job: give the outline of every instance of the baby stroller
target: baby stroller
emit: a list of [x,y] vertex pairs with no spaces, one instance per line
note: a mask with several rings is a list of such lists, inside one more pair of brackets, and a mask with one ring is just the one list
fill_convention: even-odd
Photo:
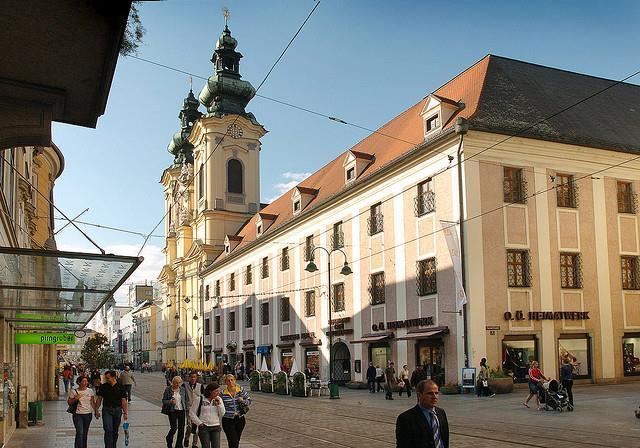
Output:
[[539,397],[540,403],[544,403],[544,410],[553,410],[561,412],[565,409],[569,411],[573,411],[573,406],[569,403],[567,394],[563,387],[555,380],[551,380],[542,384],[539,391]]

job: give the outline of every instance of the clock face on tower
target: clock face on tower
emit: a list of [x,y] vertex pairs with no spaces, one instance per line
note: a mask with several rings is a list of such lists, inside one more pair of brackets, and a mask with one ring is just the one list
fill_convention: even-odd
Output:
[[227,135],[228,135],[235,139],[242,137],[243,133],[243,132],[242,128],[238,125],[234,123],[228,127],[227,131]]

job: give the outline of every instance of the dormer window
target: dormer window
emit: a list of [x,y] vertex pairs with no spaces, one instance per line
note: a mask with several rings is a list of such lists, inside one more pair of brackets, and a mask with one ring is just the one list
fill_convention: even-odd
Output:
[[426,127],[427,133],[431,132],[439,127],[439,115],[437,114],[430,117],[426,120]]
[[317,195],[319,190],[313,188],[301,186],[297,186],[293,191],[291,198],[292,202],[293,210],[293,214],[296,215],[302,212]]
[[352,168],[347,169],[346,175],[347,181],[351,181],[355,179],[355,167],[350,167]]

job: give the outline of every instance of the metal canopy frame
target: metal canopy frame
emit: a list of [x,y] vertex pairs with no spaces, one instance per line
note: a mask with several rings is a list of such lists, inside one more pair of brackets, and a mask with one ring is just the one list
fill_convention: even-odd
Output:
[[57,331],[73,331],[83,329],[99,310],[125,282],[143,261],[142,257],[121,256],[110,254],[105,255],[92,253],[72,252],[6,247],[0,247],[0,314],[18,330]]

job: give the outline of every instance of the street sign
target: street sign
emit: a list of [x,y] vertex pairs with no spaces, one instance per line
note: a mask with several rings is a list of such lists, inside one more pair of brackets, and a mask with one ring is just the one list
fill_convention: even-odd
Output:
[[[65,327],[64,316],[58,315],[43,314],[21,313],[16,313],[15,318],[18,320],[25,320],[29,326],[36,326],[56,327]],[[61,322],[59,323],[51,323],[53,322]],[[44,321],[42,322],[35,322],[37,321]]]
[[19,333],[15,335],[15,344],[29,344],[33,345],[50,344],[75,344],[76,338],[73,333]]

